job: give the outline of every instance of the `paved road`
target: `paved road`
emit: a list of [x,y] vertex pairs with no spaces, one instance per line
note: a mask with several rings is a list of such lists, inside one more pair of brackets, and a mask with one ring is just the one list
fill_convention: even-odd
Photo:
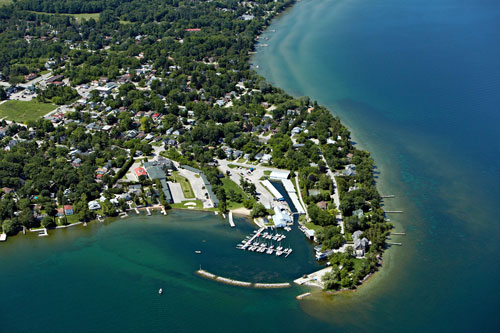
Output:
[[[336,219],[339,224],[341,228],[341,234],[345,234],[344,227],[344,223],[340,210],[340,201],[339,197],[338,188],[334,174],[328,166],[327,172],[331,179],[332,179],[334,188],[333,191],[334,192],[333,197],[335,204],[337,208],[338,212]],[[323,155],[321,155],[322,158],[326,165],[328,165]]]

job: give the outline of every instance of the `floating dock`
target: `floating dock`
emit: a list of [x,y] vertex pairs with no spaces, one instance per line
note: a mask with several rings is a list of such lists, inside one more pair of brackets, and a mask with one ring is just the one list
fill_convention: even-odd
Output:
[[268,289],[283,288],[287,288],[291,286],[289,282],[283,283],[254,283],[243,281],[236,280],[215,275],[204,270],[200,269],[195,273],[205,278],[218,282],[235,286],[250,288]]

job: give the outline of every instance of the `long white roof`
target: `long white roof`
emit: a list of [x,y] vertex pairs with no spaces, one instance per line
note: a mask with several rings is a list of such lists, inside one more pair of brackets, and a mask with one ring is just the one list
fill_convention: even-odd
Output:
[[272,171],[270,175],[270,178],[277,179],[287,179],[290,173],[290,171],[280,171],[274,170],[276,171]]
[[289,196],[298,213],[301,214],[301,215],[306,213],[300,202],[296,193],[288,193]]
[[272,194],[277,200],[283,199],[283,197],[280,193],[272,184],[269,180],[264,180],[262,183]]
[[289,193],[296,193],[295,186],[294,188],[292,181],[288,179],[282,179],[282,182],[286,191]]

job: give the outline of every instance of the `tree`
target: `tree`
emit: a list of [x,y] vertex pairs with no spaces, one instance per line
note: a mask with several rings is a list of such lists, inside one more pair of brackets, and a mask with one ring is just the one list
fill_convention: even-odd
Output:
[[30,228],[35,227],[36,225],[33,213],[29,207],[25,207],[19,215],[18,220],[20,224],[29,229]]
[[8,235],[12,235],[16,234],[19,228],[19,226],[16,220],[14,219],[7,219],[3,221],[2,226],[3,232],[7,234]]
[[251,212],[251,217],[254,218],[263,217],[267,215],[268,214],[266,209],[264,205],[260,203],[256,203],[253,208]]
[[53,219],[53,218],[47,215],[42,219],[41,224],[41,226],[45,228],[55,227],[55,223]]

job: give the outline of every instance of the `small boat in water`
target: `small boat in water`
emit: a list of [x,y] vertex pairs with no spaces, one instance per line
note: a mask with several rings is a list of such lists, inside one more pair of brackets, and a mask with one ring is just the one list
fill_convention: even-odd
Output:
[[164,292],[163,291],[161,287],[158,292],[160,295]]
[[195,253],[200,254],[201,254],[201,251],[200,250],[196,250]]

